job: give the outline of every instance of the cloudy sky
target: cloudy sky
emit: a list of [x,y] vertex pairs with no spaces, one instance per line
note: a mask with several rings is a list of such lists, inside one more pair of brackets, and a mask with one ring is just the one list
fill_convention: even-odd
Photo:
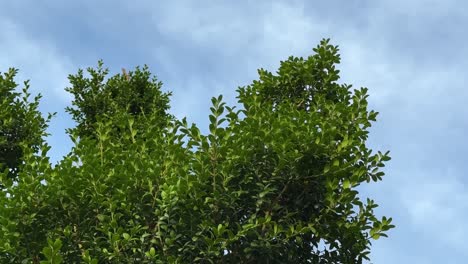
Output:
[[366,185],[361,189],[363,195],[373,198],[380,204],[377,214],[392,216],[397,227],[389,233],[389,237],[374,242],[371,255],[374,263],[466,263],[468,247],[464,240],[468,235],[468,190],[465,172],[468,168],[468,144],[464,135],[468,134],[468,108],[463,106],[468,99],[467,80],[468,32],[468,2],[453,0],[422,0],[262,1],[149,1],[93,0],[71,1],[48,0],[40,1],[2,1],[0,8],[0,71],[5,72],[10,67],[19,68],[18,83],[30,78],[32,92],[43,94],[41,111],[59,113],[50,126],[51,135],[48,140],[52,147],[50,154],[57,161],[71,149],[71,142],[63,130],[73,126],[70,116],[63,111],[72,98],[63,89],[68,86],[68,74],[77,72],[79,68],[95,67],[100,58],[114,75],[123,67],[130,69],[147,63],[151,70],[164,84],[164,89],[172,91],[172,113],[206,127],[210,98],[222,93],[229,104],[235,104],[236,87],[250,84],[257,76],[256,69],[263,67],[275,72],[281,61],[291,55],[307,57],[322,38],[331,38],[332,44],[339,45],[342,57],[341,82],[370,88],[370,108],[381,113],[372,130],[369,145],[376,150],[390,150],[393,158],[388,164],[383,182]]

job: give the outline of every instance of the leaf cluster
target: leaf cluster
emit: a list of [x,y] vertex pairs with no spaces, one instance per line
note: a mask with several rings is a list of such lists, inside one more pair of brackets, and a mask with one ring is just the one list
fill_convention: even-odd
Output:
[[43,137],[47,135],[46,131],[48,122],[52,115],[49,114],[48,118],[43,118],[38,108],[41,96],[37,95],[32,102],[28,100],[30,96],[29,89],[29,81],[24,82],[25,86],[20,93],[17,90],[18,84],[13,80],[19,70],[11,68],[6,72],[0,75],[0,171],[6,171],[7,175],[10,180],[14,180],[18,173],[21,165],[24,161],[23,154],[23,148],[31,148],[37,151],[40,145],[44,142]]

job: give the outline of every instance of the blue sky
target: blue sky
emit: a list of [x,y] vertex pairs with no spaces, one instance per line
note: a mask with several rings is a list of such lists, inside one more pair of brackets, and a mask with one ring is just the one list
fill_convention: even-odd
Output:
[[343,64],[339,65],[342,75],[341,82],[370,88],[370,108],[380,112],[379,119],[372,129],[369,144],[375,150],[390,150],[393,159],[387,164],[385,181],[362,186],[362,194],[375,199],[380,205],[377,214],[392,216],[397,227],[389,233],[389,238],[375,241],[372,248],[373,263],[466,263],[468,248],[465,238],[468,234],[468,195],[467,180],[464,176],[468,166],[468,144],[464,136],[468,130],[468,108],[463,106],[468,99],[467,78],[468,34],[468,2],[455,0],[283,1],[137,1],[103,0],[61,1],[57,0],[31,1],[2,1],[0,12],[0,71],[5,72],[10,66],[21,69],[16,81],[31,79],[31,91],[43,93],[41,111],[58,112],[49,129],[53,135],[47,139],[52,146],[50,154],[55,161],[70,151],[71,142],[63,130],[74,125],[64,110],[72,98],[64,90],[68,85],[67,75],[89,66],[95,67],[100,58],[114,75],[123,67],[131,69],[138,65],[148,64],[151,70],[164,84],[164,89],[173,91],[171,113],[206,127],[211,97],[222,93],[229,104],[235,104],[236,87],[250,84],[257,76],[256,70],[261,67],[275,71],[281,61],[291,55],[307,57],[322,38],[331,38],[332,43],[340,46]]

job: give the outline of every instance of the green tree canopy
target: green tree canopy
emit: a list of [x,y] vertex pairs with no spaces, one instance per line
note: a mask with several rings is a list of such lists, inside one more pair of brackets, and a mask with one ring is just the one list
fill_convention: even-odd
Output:
[[39,146],[43,143],[43,139],[46,135],[47,124],[50,116],[45,120],[38,109],[39,102],[41,95],[36,96],[32,102],[28,101],[29,95],[29,81],[24,82],[25,86],[21,93],[16,90],[18,84],[13,80],[19,70],[10,67],[8,72],[0,73],[0,171],[7,171],[8,178],[12,180],[16,178],[23,160],[23,148],[25,147],[37,150]]
[[81,137],[90,136],[95,138],[98,121],[105,122],[113,122],[113,118],[121,117],[120,113],[127,113],[137,120],[135,123],[145,125],[143,120],[150,113],[159,117],[155,121],[159,122],[161,126],[165,126],[168,117],[169,101],[170,93],[164,93],[161,91],[162,83],[155,78],[151,78],[151,74],[146,65],[141,70],[138,66],[135,71],[127,73],[124,68],[121,75],[116,75],[106,81],[105,79],[109,71],[103,67],[103,62],[99,60],[97,69],[90,68],[86,69],[92,78],[85,78],[83,74],[83,70],[80,69],[76,75],[69,75],[69,79],[72,86],[65,89],[73,95],[72,107],[67,107],[66,110],[71,114],[73,119],[79,125],[74,129],[77,136]]
[[[69,155],[52,168],[46,155],[47,145],[43,143],[40,154],[28,153],[17,185],[8,184],[0,199],[0,262],[84,263],[360,263],[368,257],[372,240],[383,236],[392,227],[391,218],[377,218],[373,210],[378,206],[372,199],[361,200],[356,189],[361,183],[381,180],[385,161],[389,160],[388,153],[373,152],[366,145],[368,129],[378,114],[367,109],[367,88],[351,90],[351,86],[336,84],[339,77],[334,65],[340,61],[337,47],[323,40],[308,59],[291,57],[282,63],[276,75],[259,69],[260,78],[251,85],[237,89],[240,108],[226,105],[221,96],[212,99],[209,117],[209,132],[203,135],[197,125],[165,115],[167,97],[145,77],[131,85],[125,76],[115,76],[102,86],[104,70],[90,71],[94,79],[71,78],[75,109],[72,113],[78,122],[78,133],[70,133],[76,144]],[[146,88],[155,94],[147,111],[128,111],[129,99],[145,102]],[[110,91],[125,91],[117,95]],[[146,109],[137,103],[136,109]]]

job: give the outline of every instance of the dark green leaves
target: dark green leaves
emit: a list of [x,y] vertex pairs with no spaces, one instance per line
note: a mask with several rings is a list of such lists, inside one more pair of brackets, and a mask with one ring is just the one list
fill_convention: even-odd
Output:
[[62,242],[59,238],[54,241],[48,238],[48,244],[47,246],[43,248],[42,252],[46,259],[46,260],[39,262],[42,264],[58,264],[62,263],[62,257],[60,254],[60,250],[62,246]]
[[[0,75],[0,172],[5,172],[11,180],[16,178],[20,170],[21,165],[24,160],[24,148],[30,148],[36,151],[43,142],[43,138],[47,135],[45,131],[51,115],[47,119],[43,118],[38,109],[39,102],[41,95],[36,96],[33,101],[29,101],[30,96],[29,89],[29,80],[24,83],[25,86],[20,94],[16,89],[18,85],[15,83],[14,78],[19,71],[12,68],[7,72]],[[0,181],[0,189],[4,183]]]
[[[71,104],[75,107],[67,107],[67,111],[71,114],[73,119],[78,123],[75,133],[80,137],[89,136],[96,137],[97,123],[107,120],[114,122],[119,122],[113,119],[118,117],[120,112],[129,114],[135,118],[144,118],[149,115],[157,115],[158,119],[152,121],[157,121],[161,127],[165,126],[168,118],[169,100],[170,93],[163,93],[161,90],[162,83],[158,82],[156,78],[151,78],[151,74],[146,65],[141,70],[138,66],[134,72],[125,73],[109,78],[104,84],[104,81],[109,71],[103,68],[103,62],[99,60],[97,69],[90,68],[86,69],[92,78],[85,78],[81,69],[76,75],[69,75],[69,79],[72,86],[65,89],[75,97]],[[116,127],[114,133],[118,133],[121,128]],[[137,123],[144,123],[143,120]]]

